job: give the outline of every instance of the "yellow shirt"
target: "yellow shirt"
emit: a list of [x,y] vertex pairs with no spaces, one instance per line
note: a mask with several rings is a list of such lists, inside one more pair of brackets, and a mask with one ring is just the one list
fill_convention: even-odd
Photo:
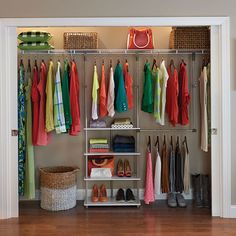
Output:
[[46,126],[46,131],[49,132],[53,130],[54,130],[54,126],[53,109],[53,93],[54,75],[53,63],[54,62],[50,61],[49,66],[47,77],[46,90]]

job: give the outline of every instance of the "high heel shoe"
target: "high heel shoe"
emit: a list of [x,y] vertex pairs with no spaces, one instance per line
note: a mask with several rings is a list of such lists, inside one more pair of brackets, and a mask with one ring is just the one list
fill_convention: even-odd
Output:
[[98,188],[96,184],[93,185],[92,194],[92,202],[98,202]]
[[107,202],[108,200],[106,188],[104,184],[102,184],[100,188],[100,192],[99,199],[100,202]]
[[124,175],[124,167],[123,162],[120,158],[117,164],[117,174],[119,177],[123,177]]
[[129,161],[126,159],[124,162],[124,175],[127,177],[131,177],[132,173]]

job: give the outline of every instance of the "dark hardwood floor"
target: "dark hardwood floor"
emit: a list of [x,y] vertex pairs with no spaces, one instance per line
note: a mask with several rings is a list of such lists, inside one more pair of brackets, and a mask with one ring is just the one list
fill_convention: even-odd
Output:
[[166,206],[165,202],[162,201],[149,206],[144,205],[139,208],[129,207],[96,207],[86,209],[82,206],[83,202],[78,202],[78,206],[71,210],[59,212],[51,212],[40,209],[39,202],[20,202],[20,215],[19,219],[0,220],[0,236],[15,236],[20,235],[24,236],[33,235],[65,236],[84,235],[108,236],[129,235],[143,235],[147,236],[152,235],[158,235],[172,236],[176,235],[217,236],[228,235],[236,236],[236,219],[224,219],[210,217],[210,209],[196,209],[190,205],[185,209],[171,209]]

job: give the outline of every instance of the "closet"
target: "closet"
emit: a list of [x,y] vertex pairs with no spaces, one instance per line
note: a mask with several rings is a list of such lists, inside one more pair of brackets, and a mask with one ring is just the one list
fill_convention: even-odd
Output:
[[[56,67],[58,60],[61,64],[62,74],[64,73],[64,60],[74,61],[77,67],[79,80],[80,122],[80,131],[75,137],[66,133],[56,134],[55,131],[51,132],[50,139],[46,146],[34,146],[36,199],[39,199],[39,183],[38,168],[49,166],[77,166],[81,168],[78,174],[78,195],[80,200],[85,200],[84,206],[140,206],[145,194],[146,166],[146,154],[147,146],[150,145],[150,149],[153,167],[153,173],[156,160],[155,154],[158,136],[159,150],[161,150],[165,138],[168,150],[171,143],[176,147],[177,139],[180,143],[187,142],[189,153],[189,168],[191,174],[210,174],[211,164],[211,156],[210,149],[206,152],[201,151],[201,120],[200,113],[199,80],[202,69],[209,57],[211,51],[203,49],[169,49],[169,38],[172,27],[152,27],[155,45],[155,50],[145,50],[131,51],[126,49],[128,27],[76,27],[70,28],[51,27],[47,28],[35,28],[39,30],[45,30],[53,35],[50,41],[55,48],[47,51],[18,50],[19,66],[22,62],[26,70],[29,60],[32,68],[35,63],[39,66],[43,59],[48,68],[50,60],[55,64],[54,73],[56,73]],[[158,68],[163,60],[167,69],[172,62],[179,74],[180,63],[185,62],[188,79],[188,86],[190,98],[188,113],[190,122],[186,125],[171,124],[165,111],[165,124],[161,125],[157,123],[153,115],[141,109],[144,83],[144,65],[149,62],[151,66],[156,61]],[[128,62],[129,70],[133,80],[133,108],[121,113],[115,111],[114,117],[106,116],[102,118],[106,123],[106,127],[98,128],[89,127],[92,115],[92,94],[94,65],[96,65],[99,83],[100,84],[103,64],[105,69],[106,90],[109,85],[109,75],[111,64],[114,70],[119,62],[123,66],[124,62]],[[88,174],[88,161],[90,156],[103,155],[114,157],[115,164],[114,171],[116,172],[118,161],[129,159],[132,172],[132,177],[118,177],[116,173],[113,177],[93,179]],[[107,153],[89,153],[89,139],[106,138],[110,147],[116,135],[124,135],[133,136],[135,140],[135,151],[130,153],[119,153],[111,151]],[[98,50],[63,50],[63,32],[98,32]],[[98,186],[105,184],[109,198],[107,202],[91,202],[92,189],[94,184]],[[119,188],[126,189],[132,189],[135,197],[134,202],[119,202],[114,199]],[[115,128],[111,126],[116,118],[130,118],[134,127],[125,129]],[[155,195],[155,199],[166,199],[166,194],[159,192]],[[18,33],[30,30],[32,28],[18,28]],[[192,191],[184,195],[186,199],[192,199]]]

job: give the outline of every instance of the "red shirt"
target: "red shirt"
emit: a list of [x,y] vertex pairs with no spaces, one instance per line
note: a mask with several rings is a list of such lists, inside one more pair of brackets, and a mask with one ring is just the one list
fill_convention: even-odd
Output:
[[188,125],[189,123],[188,111],[188,107],[190,102],[190,97],[188,87],[188,80],[186,68],[185,62],[180,64],[179,79],[179,99],[178,97],[179,103],[179,123],[183,125]]
[[107,102],[106,85],[105,76],[105,72],[104,63],[102,66],[102,76],[100,86],[100,91],[99,95],[100,99],[99,112],[99,116],[102,117],[106,116],[107,114]]
[[128,63],[126,62],[123,67],[124,78],[125,82],[126,95],[127,95],[128,108],[131,109],[133,108],[133,81],[132,77],[129,73],[128,68]]
[[73,60],[71,64],[70,79],[70,105],[72,120],[71,128],[69,134],[75,136],[80,130],[80,113],[79,94],[79,79],[76,64]]
[[44,62],[41,63],[40,72],[40,77],[39,75],[40,80],[37,86],[38,92],[40,96],[39,107],[39,121],[37,141],[37,145],[47,145],[48,143],[48,133],[46,132],[45,125],[45,112],[46,106],[45,108],[46,96],[45,88],[46,90],[47,71],[46,66]]
[[39,124],[39,98],[40,100],[39,93],[37,87],[39,78],[38,73],[38,69],[37,65],[35,65],[33,71],[33,79],[31,93],[32,102],[33,110],[32,108],[33,115],[32,113],[33,118],[32,123],[32,143],[33,145],[37,145],[38,130]]
[[179,91],[178,80],[178,73],[176,69],[175,68],[173,74],[169,65],[167,72],[168,70],[169,78],[167,83],[166,98],[166,109],[170,123],[174,126],[178,123],[178,111],[179,113],[178,104],[178,95]]

